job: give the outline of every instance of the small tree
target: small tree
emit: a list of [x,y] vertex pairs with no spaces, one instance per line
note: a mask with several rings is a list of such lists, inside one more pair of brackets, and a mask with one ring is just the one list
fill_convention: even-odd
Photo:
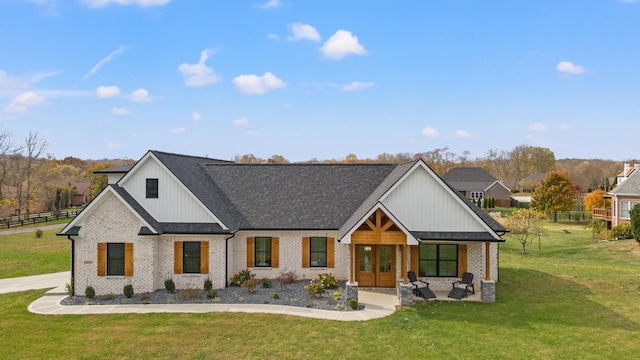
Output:
[[605,208],[607,205],[606,200],[604,197],[608,193],[600,189],[596,189],[584,198],[585,210],[593,215],[593,208]]
[[640,206],[636,205],[631,209],[630,214],[630,219],[633,231],[634,237],[637,242],[640,242]]
[[534,239],[544,233],[544,223],[546,219],[546,215],[538,211],[531,209],[517,209],[513,211],[512,215],[506,218],[505,225],[511,232],[511,236],[519,241],[522,246],[522,253],[526,255],[526,246],[530,244]]
[[[573,184],[567,175],[559,171],[551,171],[535,190],[532,196],[532,200],[530,204],[531,208],[544,213],[551,213],[555,214],[560,211],[568,211],[572,209],[575,203],[575,194]],[[554,222],[556,218],[554,215]]]

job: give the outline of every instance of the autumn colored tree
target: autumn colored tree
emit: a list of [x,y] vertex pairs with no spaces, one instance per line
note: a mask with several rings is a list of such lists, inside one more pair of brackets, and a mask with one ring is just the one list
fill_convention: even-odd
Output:
[[575,197],[574,186],[570,179],[565,173],[558,171],[550,171],[543,181],[537,186],[532,195],[532,200],[530,204],[531,208],[544,213],[556,213],[560,211],[568,211],[572,209],[576,201]]
[[106,175],[98,174],[94,174],[95,171],[101,170],[118,166],[118,164],[110,162],[105,162],[101,163],[93,163],[89,164],[87,171],[90,177],[91,185],[91,195],[94,199],[108,184],[108,180]]
[[506,217],[504,224],[510,231],[510,236],[516,239],[521,243],[522,249],[522,253],[526,255],[526,246],[530,244],[537,237],[544,233],[545,228],[544,225],[547,218],[545,214],[532,209],[516,209],[510,216]]
[[607,207],[606,200],[604,196],[608,193],[600,189],[596,189],[586,196],[584,200],[585,204],[585,208],[587,212],[593,214],[593,208],[603,208]]

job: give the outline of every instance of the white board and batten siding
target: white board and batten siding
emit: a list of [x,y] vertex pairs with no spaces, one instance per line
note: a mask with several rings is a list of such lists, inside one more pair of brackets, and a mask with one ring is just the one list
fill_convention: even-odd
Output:
[[429,231],[460,231],[464,232],[481,231],[486,231],[486,229],[471,212],[449,189],[445,187],[424,168],[420,166],[414,169],[380,201],[398,218],[402,220],[403,225],[412,230]]
[[[205,223],[217,222],[215,216],[161,163],[153,157],[147,157],[144,162],[138,164],[134,169],[135,173],[129,174],[119,185],[126,190],[159,222],[174,222]],[[146,198],[146,179],[158,179],[158,198]]]

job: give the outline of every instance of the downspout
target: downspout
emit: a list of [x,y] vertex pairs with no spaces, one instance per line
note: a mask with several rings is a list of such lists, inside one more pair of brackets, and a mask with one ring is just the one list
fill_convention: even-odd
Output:
[[229,266],[228,268],[229,256],[229,250],[228,252],[229,246],[229,240],[233,238],[235,236],[235,232],[233,232],[230,236],[225,239],[225,288],[229,287],[228,286],[228,278],[229,280],[228,272]]
[[75,242],[73,238],[69,235],[67,237],[71,242],[71,276],[70,283],[71,287],[73,290],[74,294],[71,295],[75,295]]

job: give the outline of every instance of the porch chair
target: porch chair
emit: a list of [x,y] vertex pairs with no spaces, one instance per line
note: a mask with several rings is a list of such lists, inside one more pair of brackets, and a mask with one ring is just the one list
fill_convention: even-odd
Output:
[[[433,299],[437,296],[430,290],[428,282],[418,279],[414,271],[408,271],[407,275],[409,281],[414,287],[413,291],[414,295],[421,297],[425,299]],[[421,282],[427,286],[420,287],[419,285]]]
[[460,285],[465,288],[463,289],[465,290],[464,294],[465,298],[470,289],[472,294],[475,294],[475,289],[473,281],[474,277],[473,273],[468,272],[464,272],[462,277],[461,280],[458,280],[452,283],[452,288],[456,288],[456,285]]

